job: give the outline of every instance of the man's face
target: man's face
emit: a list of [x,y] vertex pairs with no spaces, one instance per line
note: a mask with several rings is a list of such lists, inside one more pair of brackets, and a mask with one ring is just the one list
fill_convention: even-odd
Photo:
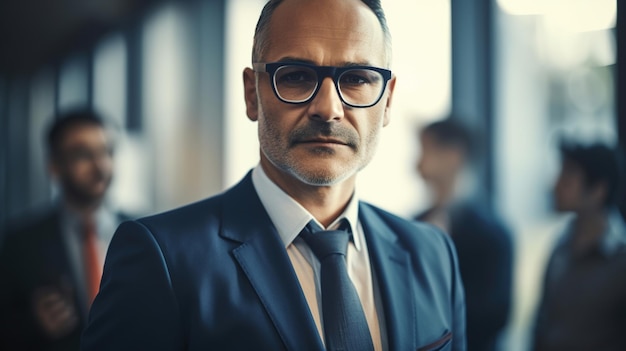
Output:
[[84,124],[73,126],[66,130],[59,145],[59,152],[51,161],[51,173],[59,182],[65,197],[78,205],[88,205],[102,200],[108,188],[112,178],[112,151],[109,139],[104,129],[100,126]]
[[429,183],[438,183],[455,178],[459,174],[463,167],[464,159],[463,151],[458,147],[445,145],[441,143],[433,136],[427,133],[423,133],[420,138],[421,150],[421,154],[418,160],[417,169],[422,178]]
[[576,212],[597,206],[601,206],[602,202],[603,194],[599,193],[598,187],[588,186],[585,180],[585,175],[582,169],[575,163],[571,161],[565,160],[562,165],[559,175],[554,186],[554,205],[556,210],[562,212],[567,212],[571,211]]
[[[255,72],[246,69],[244,76],[247,110],[250,119],[259,123],[258,129],[261,151],[261,162],[269,176],[280,183],[294,178],[306,184],[319,186],[336,184],[353,176],[371,160],[378,142],[380,131],[389,121],[389,109],[395,78],[390,81],[382,99],[375,105],[369,108],[354,108],[343,105],[331,78],[325,78],[315,98],[307,103],[296,105],[282,102],[274,95],[268,73],[257,73],[255,82]],[[271,19],[268,35],[269,46],[264,51],[263,62],[298,61],[321,66],[345,66],[357,64],[383,67],[387,65],[383,33],[380,24],[372,11],[359,0],[286,1],[278,6]]]

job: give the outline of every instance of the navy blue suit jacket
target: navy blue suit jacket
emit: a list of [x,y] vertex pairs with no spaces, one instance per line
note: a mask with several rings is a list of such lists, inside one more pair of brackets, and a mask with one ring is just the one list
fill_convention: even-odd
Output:
[[[449,211],[450,223],[449,232],[455,246],[459,262],[461,276],[465,291],[467,331],[467,350],[472,351],[493,351],[497,349],[497,344],[500,334],[507,324],[511,305],[511,293],[513,277],[513,243],[511,235],[498,216],[485,205],[475,202],[462,202],[454,205]],[[416,217],[417,220],[425,219],[433,210],[431,209]]]
[[[311,314],[286,250],[254,189],[249,173],[238,185],[221,195],[162,214],[122,224],[113,238],[106,261],[100,293],[93,304],[87,328],[83,335],[82,350],[291,350],[295,351],[324,349]],[[359,211],[370,254],[372,268],[379,286],[390,350],[465,350],[464,300],[454,248],[447,236],[429,226],[409,222],[362,202]]]

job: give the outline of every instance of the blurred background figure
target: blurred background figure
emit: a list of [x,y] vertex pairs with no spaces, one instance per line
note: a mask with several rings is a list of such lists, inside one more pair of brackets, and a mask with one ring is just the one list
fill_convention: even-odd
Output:
[[560,172],[554,186],[554,202],[556,211],[573,213],[573,218],[552,252],[545,275],[542,298],[537,314],[533,350],[539,351],[558,350],[626,350],[626,226],[616,207],[618,201],[623,174],[616,151],[604,145],[595,143],[590,145],[563,143],[560,148],[562,162]]
[[471,170],[472,162],[479,153],[477,139],[469,128],[456,119],[449,118],[426,125],[419,134],[422,152],[417,165],[417,169],[431,191],[432,201],[431,207],[415,218],[438,226],[451,235],[458,253],[460,270],[466,293],[468,351],[496,350],[499,335],[507,323],[511,302],[513,248],[512,239],[508,231],[495,214],[489,208],[472,197],[471,185],[464,184],[463,179],[471,179]]
[[0,249],[0,346],[0,350],[78,350],[80,334],[91,302],[98,290],[106,250],[116,227],[126,217],[108,206],[105,199],[113,174],[113,144],[103,119],[92,110],[75,110],[57,117],[50,126],[46,141],[49,174],[58,187],[59,196],[50,208],[27,214],[10,226]]

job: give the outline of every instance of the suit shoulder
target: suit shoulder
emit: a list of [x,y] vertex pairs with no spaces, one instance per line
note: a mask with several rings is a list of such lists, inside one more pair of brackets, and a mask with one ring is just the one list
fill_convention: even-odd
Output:
[[134,213],[130,213],[125,211],[118,211],[114,213],[118,222],[130,221],[131,220],[139,217],[138,215]]
[[404,218],[379,207],[368,202],[362,201],[360,203],[362,209],[375,212],[378,215],[387,219],[389,219],[394,221],[405,222],[410,222],[408,223],[412,222]]
[[208,198],[158,214],[145,217],[136,220],[149,228],[153,226],[164,228],[175,228],[179,231],[186,228],[195,228],[199,225],[213,224],[221,218],[226,206],[242,213],[245,213],[246,205],[255,199],[256,193],[253,187],[250,172],[246,177],[236,185],[225,191]]
[[367,210],[372,211],[380,217],[384,221],[389,225],[394,227],[405,228],[410,231],[431,231],[442,232],[434,226],[430,224],[420,221],[415,220],[411,220],[404,218],[380,208],[374,205],[368,203],[362,202],[361,204],[363,208]]
[[450,237],[440,229],[435,226],[428,223],[414,220],[409,220],[367,203],[362,203],[364,209],[372,211],[381,218],[386,225],[390,227],[401,242],[411,242],[420,247],[442,247],[440,246],[451,247],[451,242]]
[[137,221],[149,228],[157,227],[162,228],[168,228],[174,226],[179,228],[203,221],[209,221],[217,217],[221,211],[221,206],[223,194],[222,194],[166,211],[137,219]]
[[497,212],[485,205],[477,204],[474,205],[470,204],[465,204],[460,206],[452,212],[452,220],[458,224],[463,223],[470,224],[469,227],[477,227],[490,232],[496,232],[499,234],[509,234],[508,229],[504,222]]

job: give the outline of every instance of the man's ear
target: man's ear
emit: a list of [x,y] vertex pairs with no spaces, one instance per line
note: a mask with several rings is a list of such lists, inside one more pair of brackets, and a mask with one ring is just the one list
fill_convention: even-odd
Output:
[[384,113],[383,126],[387,126],[389,124],[390,120],[390,111],[392,102],[393,94],[395,87],[396,81],[396,77],[394,74],[387,85],[388,93],[386,100]]
[[245,68],[243,72],[244,92],[245,101],[246,105],[246,112],[249,119],[253,121],[257,121],[258,117],[258,101],[256,87],[256,79],[255,72],[249,68]]

